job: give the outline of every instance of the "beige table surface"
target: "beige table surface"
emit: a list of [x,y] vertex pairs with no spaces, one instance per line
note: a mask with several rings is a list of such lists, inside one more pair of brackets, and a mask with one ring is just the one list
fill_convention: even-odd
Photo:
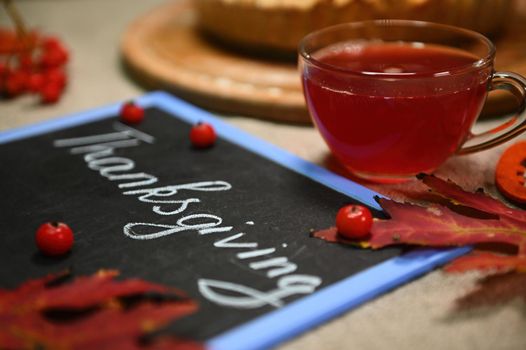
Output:
[[[526,349],[526,304],[519,300],[500,306],[461,313],[452,312],[453,300],[473,287],[478,274],[448,275],[438,270],[378,298],[282,345],[281,349],[365,349],[492,349]],[[71,49],[72,59],[68,68],[71,83],[59,104],[42,107],[30,96],[0,102],[0,131],[114,102],[129,99],[145,92],[127,77],[121,66],[118,49],[120,37],[131,20],[158,4],[161,0],[136,1],[116,0],[34,0],[18,2],[18,6],[29,24],[39,27],[49,33],[58,33]],[[326,165],[327,149],[313,128],[280,124],[234,116],[222,118],[241,128],[313,162]],[[438,170],[438,174],[449,177],[471,189],[482,186],[495,195],[492,170],[505,145],[496,149],[471,156],[452,159]],[[411,185],[396,186],[371,186],[375,190],[400,198]],[[0,10],[0,25],[9,24],[6,15]]]

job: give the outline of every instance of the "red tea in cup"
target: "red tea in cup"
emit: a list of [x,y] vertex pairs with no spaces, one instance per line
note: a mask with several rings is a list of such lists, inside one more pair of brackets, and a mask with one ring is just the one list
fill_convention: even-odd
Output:
[[[335,26],[306,37],[300,47],[303,87],[308,109],[315,124],[336,158],[350,171],[358,176],[378,181],[393,181],[402,180],[421,172],[432,172],[450,156],[461,151],[470,152],[495,145],[495,140],[462,149],[463,144],[471,137],[470,129],[480,112],[493,79],[493,45],[480,34],[457,28],[411,21],[376,21]],[[518,90],[517,81],[524,78],[517,76],[505,76],[503,84]],[[498,143],[508,139],[496,134]],[[512,128],[525,127],[520,122]]]
[[447,70],[451,67],[471,65],[477,61],[476,57],[466,52],[433,45],[389,44],[349,44],[326,51],[315,56],[319,62],[347,69],[354,69],[372,74],[380,74],[386,77],[407,74],[404,84],[386,82],[376,90],[369,78],[352,79],[352,86],[323,70],[313,72],[304,79],[307,102],[316,125],[327,140],[336,157],[353,171],[366,174],[378,173],[393,176],[400,176],[431,171],[446,160],[463,142],[466,135],[483,106],[490,72],[481,77],[477,74],[464,75],[460,81],[439,87],[419,78],[419,73],[436,70]]

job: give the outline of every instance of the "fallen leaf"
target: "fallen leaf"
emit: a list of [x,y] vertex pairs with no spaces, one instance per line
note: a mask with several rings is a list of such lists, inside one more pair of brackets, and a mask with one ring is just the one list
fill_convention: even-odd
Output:
[[501,216],[497,219],[479,219],[459,214],[442,205],[432,205],[425,207],[404,203],[400,203],[387,199],[381,198],[377,201],[392,219],[375,221],[371,230],[371,237],[368,241],[371,247],[375,249],[394,244],[407,244],[439,247],[468,245],[487,242],[512,244],[519,248],[519,253],[526,253],[526,223],[507,216]]
[[483,306],[490,306],[507,302],[516,298],[520,298],[526,302],[526,273],[511,271],[503,274],[494,274],[481,279],[475,289],[456,301],[457,310],[462,310],[471,309]]
[[312,232],[311,237],[318,238],[326,241],[330,243],[340,243],[350,245],[358,246],[364,248],[369,248],[370,246],[367,241],[362,241],[352,240],[348,239],[343,236],[338,234],[338,229],[334,226],[326,229],[317,230]]
[[[449,207],[442,204],[430,203],[427,207],[406,203],[401,203],[384,198],[377,198],[378,203],[391,218],[386,220],[375,219],[371,230],[371,234],[368,240],[360,242],[354,242],[339,236],[335,227],[314,232],[312,236],[332,242],[357,245],[374,249],[400,244],[439,247],[462,246],[483,243],[502,243],[516,246],[518,252],[516,256],[494,255],[483,255],[475,258],[467,257],[462,261],[462,265],[457,265],[457,269],[493,269],[498,268],[504,270],[523,268],[526,258],[526,211],[511,208],[481,192],[472,193],[465,191],[459,186],[449,181],[445,181],[431,175],[423,175],[418,178],[437,194],[449,200],[453,206]],[[482,213],[484,218],[463,214],[458,210],[458,206]]]
[[444,267],[444,271],[451,273],[458,273],[473,270],[493,270],[500,273],[515,270],[522,272],[526,272],[526,256],[512,256],[492,253],[490,252],[473,252],[471,254],[457,258],[449,264]]
[[386,246],[404,244],[439,247],[470,245],[476,243],[495,242],[513,244],[517,246],[523,245],[526,237],[526,222],[524,228],[517,226],[517,222],[504,219],[498,220],[482,220],[460,215],[443,206],[435,206],[423,207],[407,203],[400,203],[379,197],[378,202],[391,218],[387,220],[375,219],[369,240],[359,242],[348,240],[338,234],[336,227],[315,231],[311,236],[331,242],[356,245],[366,248],[378,249]]
[[[418,178],[437,195],[447,200],[439,203],[430,203],[427,207],[406,203],[400,203],[384,198],[377,198],[378,203],[391,218],[387,220],[375,219],[369,240],[360,242],[348,240],[338,234],[336,227],[332,227],[311,233],[312,236],[333,243],[349,244],[366,248],[378,249],[386,246],[399,244],[440,247],[471,245],[486,243],[494,243],[510,245],[517,247],[517,254],[511,255],[475,251],[469,255],[458,258],[445,267],[445,272],[464,272],[470,270],[480,270],[493,271],[493,274],[480,281],[477,288],[463,297],[457,300],[457,309],[462,310],[487,305],[493,305],[506,302],[518,297],[526,300],[526,211],[511,208],[480,191],[473,193],[465,191],[459,186],[450,181],[445,181],[434,176],[422,175]],[[495,250],[497,245],[491,245]]]
[[451,201],[456,204],[460,204],[477,209],[484,212],[493,214],[526,223],[526,211],[509,207],[500,201],[485,194],[482,190],[472,193],[464,190],[459,186],[451,181],[445,181],[435,176],[427,175],[420,176],[423,183],[433,190],[437,194]]
[[[85,308],[96,305],[102,301],[124,296],[145,293],[149,292],[166,293],[171,290],[167,287],[151,283],[138,279],[129,279],[117,282],[113,279],[118,276],[118,271],[112,270],[100,270],[93,276],[84,276],[78,277],[71,283],[62,285],[61,288],[52,288],[46,289],[40,292],[35,306],[39,309],[72,308]],[[173,288],[170,292],[176,292]]]
[[91,276],[78,277],[67,282],[67,274],[62,273],[28,281],[13,290],[0,290],[0,348],[17,349],[33,349],[39,347],[47,349],[121,349],[166,348],[178,346],[188,349],[202,349],[201,345],[197,343],[170,337],[156,339],[144,344],[140,341],[142,337],[164,326],[171,321],[195,312],[197,305],[178,290],[138,279],[116,280],[117,270],[102,270]]

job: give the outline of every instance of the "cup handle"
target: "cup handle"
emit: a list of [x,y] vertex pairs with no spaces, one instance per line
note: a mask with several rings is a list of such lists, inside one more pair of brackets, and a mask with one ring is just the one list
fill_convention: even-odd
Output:
[[472,153],[491,148],[507,141],[519,135],[526,130],[526,113],[524,113],[526,106],[526,78],[514,73],[508,72],[495,72],[492,77],[490,91],[500,89],[509,91],[521,101],[517,112],[511,119],[500,125],[492,129],[479,134],[471,134],[466,143],[456,153],[460,155]]

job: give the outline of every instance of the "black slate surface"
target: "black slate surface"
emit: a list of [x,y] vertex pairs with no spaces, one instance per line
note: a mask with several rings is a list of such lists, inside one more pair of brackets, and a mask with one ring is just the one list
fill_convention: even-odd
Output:
[[[332,226],[334,217],[339,207],[352,202],[348,197],[224,140],[219,140],[213,148],[202,150],[193,149],[188,141],[189,124],[168,116],[160,109],[148,109],[144,123],[135,128],[153,137],[153,143],[141,141],[135,146],[114,149],[112,154],[98,158],[119,157],[123,163],[133,161],[133,171],[114,171],[112,175],[142,172],[157,177],[157,182],[152,185],[118,188],[132,180],[112,180],[95,169],[100,163],[89,163],[84,159],[87,153],[77,148],[77,154],[72,154],[72,147],[56,147],[56,140],[112,133],[122,129],[115,117],[10,143],[0,146],[0,191],[1,195],[0,246],[0,287],[12,288],[29,278],[36,278],[71,266],[76,274],[90,274],[101,268],[120,269],[122,278],[135,277],[180,288],[200,303],[200,312],[171,325],[172,330],[199,339],[207,339],[277,308],[267,303],[260,307],[242,308],[220,305],[204,297],[198,288],[198,279],[206,279],[237,284],[269,295],[278,288],[278,283],[293,283],[295,275],[322,280],[317,290],[401,253],[397,248],[372,251],[330,244],[309,237],[309,229]],[[148,223],[173,227],[184,217],[197,214],[213,215],[222,219],[221,227],[233,227],[230,231],[200,234],[195,230],[185,230],[154,239],[133,239],[123,234],[123,227],[130,223]],[[38,252],[34,243],[34,235],[38,226],[45,221],[64,221],[74,229],[76,241],[72,253],[62,258],[48,258]],[[223,191],[200,191],[179,189],[175,195],[156,199],[181,200],[196,198],[182,212],[170,215],[160,215],[151,210],[157,204],[165,211],[174,211],[180,204],[150,203],[138,200],[141,194],[122,194],[128,191],[196,183],[205,181],[224,181],[231,185],[231,189]],[[279,270],[276,266],[265,268],[265,261],[281,257],[296,265],[295,271]],[[227,243],[252,243],[250,247],[217,247],[217,242],[244,232]],[[246,294],[218,288],[213,291],[233,300],[241,300]],[[238,253],[272,248],[276,251],[261,256],[240,258]],[[134,232],[144,234],[165,230],[158,227],[135,226]],[[306,295],[299,293],[288,294],[278,300],[286,304]],[[191,217],[182,223],[191,224],[210,220],[211,216],[199,219]]]

